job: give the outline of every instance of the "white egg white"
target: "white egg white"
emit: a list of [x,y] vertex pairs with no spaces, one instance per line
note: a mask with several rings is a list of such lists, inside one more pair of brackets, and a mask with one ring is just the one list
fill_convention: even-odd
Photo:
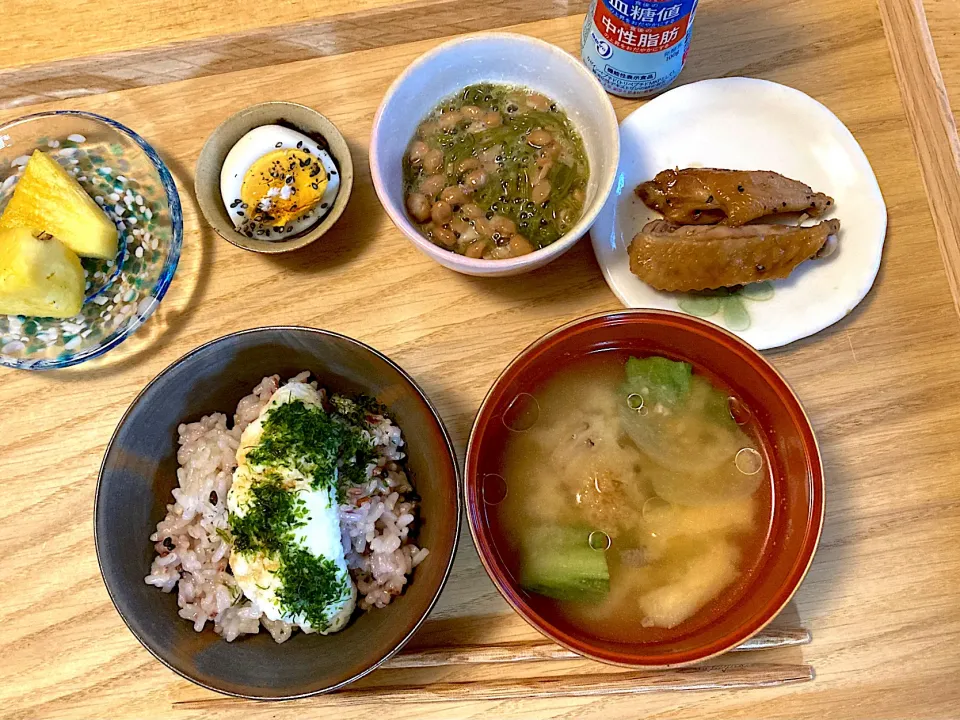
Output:
[[[342,629],[350,618],[355,607],[357,592],[346,565],[335,494],[326,488],[312,489],[309,479],[296,469],[271,467],[269,471],[279,473],[293,488],[305,505],[307,522],[294,531],[294,542],[315,556],[332,560],[351,589],[349,598],[328,606],[326,613],[329,620],[328,628],[312,628],[326,634]],[[251,500],[251,486],[265,469],[247,462],[247,452],[259,444],[263,433],[263,422],[273,407],[296,400],[309,405],[321,406],[321,396],[311,384],[291,381],[275,392],[257,419],[250,423],[242,434],[237,454],[238,464],[227,500],[228,513],[243,517]],[[305,617],[286,615],[277,597],[282,584],[276,572],[279,566],[276,560],[254,552],[241,553],[235,550],[230,555],[230,565],[238,584],[246,597],[253,601],[270,619],[296,623],[307,629],[311,629]]]
[[312,139],[301,133],[279,125],[263,125],[250,130],[231,148],[222,165],[220,177],[221,196],[229,217],[238,230],[250,229],[250,220],[253,208],[245,207],[239,203],[244,178],[253,163],[261,157],[277,149],[303,149],[319,159],[328,177],[328,183],[320,203],[301,217],[287,224],[282,233],[274,233],[271,227],[252,229],[254,236],[262,235],[266,239],[277,239],[291,237],[307,230],[329,213],[339,192],[340,182],[339,172],[331,156]]

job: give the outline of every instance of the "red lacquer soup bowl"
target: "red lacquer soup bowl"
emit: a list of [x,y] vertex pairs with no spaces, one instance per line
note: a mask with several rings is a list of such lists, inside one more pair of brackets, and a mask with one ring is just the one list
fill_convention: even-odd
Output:
[[[603,662],[636,667],[672,667],[698,662],[732,649],[763,629],[791,599],[809,569],[820,537],[824,510],[824,479],[817,442],[806,414],[789,385],[766,359],[740,339],[710,323],[678,313],[628,310],[592,316],[567,324],[536,341],[513,360],[496,381],[480,408],[469,438],[465,471],[465,497],[470,529],[484,567],[502,595],[523,618],[549,638],[578,653]],[[505,451],[513,433],[523,430],[524,417],[540,389],[556,374],[608,351],[617,357],[658,355],[691,363],[696,371],[727,391],[751,418],[752,431],[763,450],[769,470],[768,525],[749,572],[742,572],[737,597],[700,622],[683,622],[672,630],[626,640],[615,630],[606,634],[588,630],[568,614],[556,611],[556,603],[523,589],[517,579],[515,541],[498,518],[497,505],[510,490],[510,478],[502,477]]]

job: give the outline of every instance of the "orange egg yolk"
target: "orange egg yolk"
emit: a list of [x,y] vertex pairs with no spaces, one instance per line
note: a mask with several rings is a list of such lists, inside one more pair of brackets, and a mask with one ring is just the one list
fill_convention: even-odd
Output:
[[265,225],[281,226],[301,218],[320,203],[328,182],[326,172],[320,160],[313,155],[298,149],[276,149],[255,160],[245,174],[241,188],[241,200],[249,206],[249,214],[255,220]]

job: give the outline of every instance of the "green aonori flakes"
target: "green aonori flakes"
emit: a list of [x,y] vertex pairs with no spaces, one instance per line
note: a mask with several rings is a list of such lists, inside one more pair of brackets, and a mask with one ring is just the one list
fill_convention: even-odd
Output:
[[306,404],[298,400],[273,407],[263,424],[263,433],[259,444],[247,454],[248,461],[258,465],[296,469],[311,479],[313,489],[324,487],[338,493],[344,485],[364,481],[366,465],[375,459],[373,445],[366,431],[367,425],[365,419],[358,420],[353,409],[351,415],[342,414],[336,407],[334,412],[328,413],[320,407]]
[[275,473],[268,473],[251,484],[251,496],[243,516],[230,514],[229,528],[234,550],[241,553],[263,554],[276,560],[280,565],[276,573],[282,585],[275,593],[283,611],[292,616],[302,615],[312,627],[322,631],[329,626],[328,612],[331,605],[344,599],[351,592],[346,572],[341,572],[332,559],[313,555],[297,543],[295,530],[306,524],[306,507],[298,492],[286,487],[282,478]]

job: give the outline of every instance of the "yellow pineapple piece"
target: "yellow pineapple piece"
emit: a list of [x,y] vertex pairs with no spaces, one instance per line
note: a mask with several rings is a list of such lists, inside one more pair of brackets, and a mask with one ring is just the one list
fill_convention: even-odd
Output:
[[0,228],[24,227],[39,230],[53,235],[79,256],[106,259],[113,259],[117,253],[118,233],[113,222],[70,174],[65,171],[56,161],[37,149],[30,158],[23,174],[15,188],[13,196],[0,218]]
[[49,234],[26,228],[2,228],[0,232],[0,314],[52,317],[71,317],[80,312],[84,297],[85,283],[84,273],[77,255],[63,243]]

